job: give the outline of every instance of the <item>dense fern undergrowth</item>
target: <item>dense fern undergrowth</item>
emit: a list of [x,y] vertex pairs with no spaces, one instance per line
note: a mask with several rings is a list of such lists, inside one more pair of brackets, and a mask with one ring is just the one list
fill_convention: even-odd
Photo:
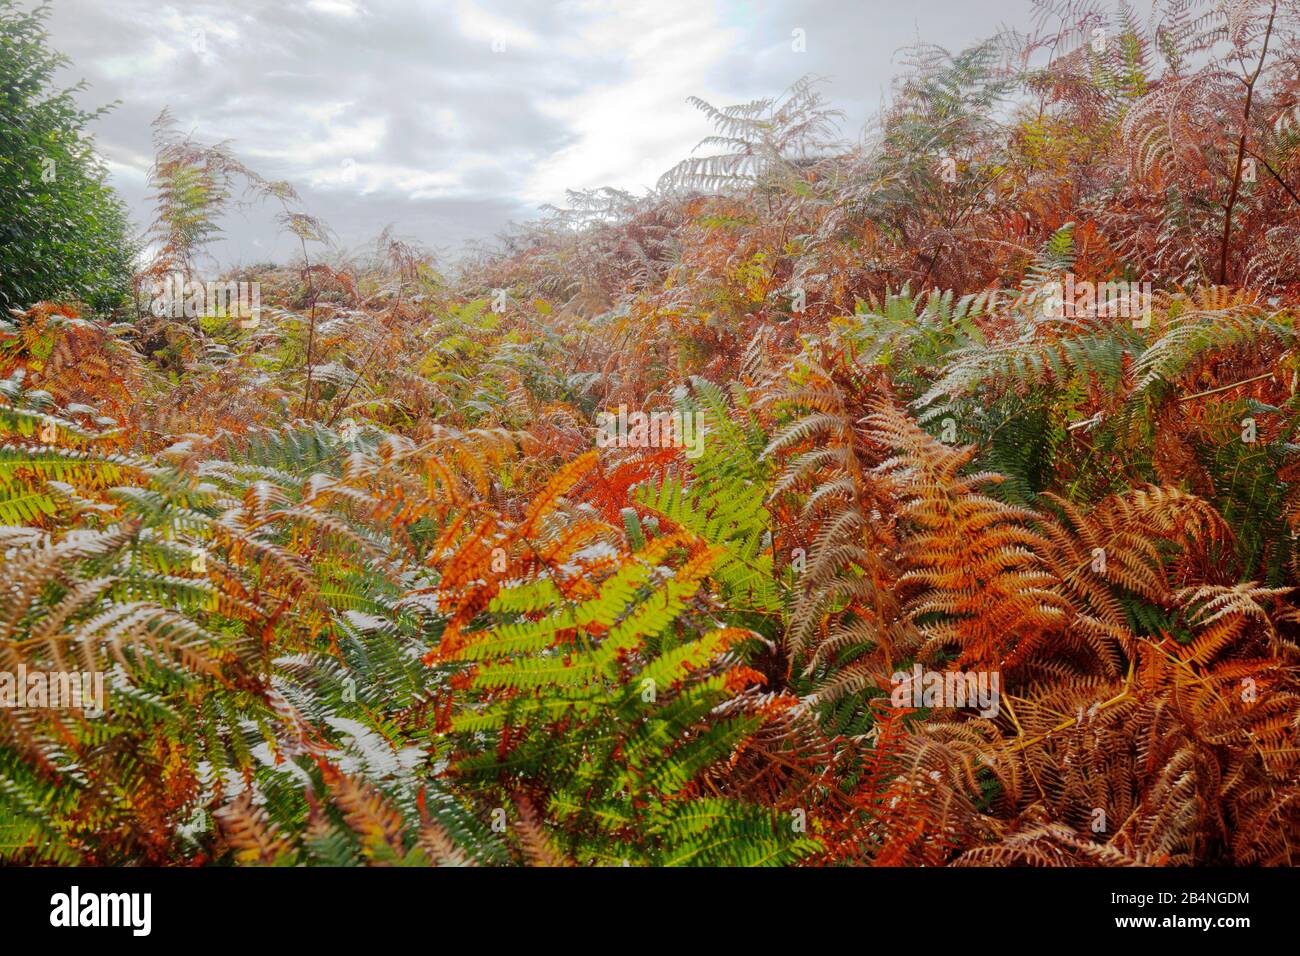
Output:
[[[37,864],[818,865],[1292,865],[1300,848],[1300,470],[1297,315],[1300,304],[1300,47],[1295,6],[1172,2],[1144,15],[1040,6],[1033,34],[1005,34],[958,54],[919,47],[864,146],[840,145],[826,86],[807,78],[776,99],[707,112],[719,135],[646,194],[588,192],[451,268],[387,234],[363,253],[340,253],[287,184],[264,181],[227,146],[202,145],[159,122],[153,257],[136,276],[142,307],[106,312],[55,299],[10,312],[0,333],[0,670],[102,672],[105,710],[0,707],[0,862]],[[298,260],[223,277],[260,284],[261,314],[158,315],[146,307],[152,282],[196,274],[220,213],[237,193],[275,204],[302,245]],[[995,675],[1000,698],[987,710],[896,696],[899,672]],[[622,408],[698,421],[701,444],[598,442],[598,417]],[[1149,310],[1132,316],[1089,305],[1064,316],[1046,305],[1065,281],[1150,283]]]

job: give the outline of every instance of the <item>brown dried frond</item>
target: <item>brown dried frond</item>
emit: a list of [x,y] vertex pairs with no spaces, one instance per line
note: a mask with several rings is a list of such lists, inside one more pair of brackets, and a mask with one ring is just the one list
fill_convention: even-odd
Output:
[[540,867],[572,867],[574,862],[554,847],[546,831],[544,823],[529,797],[523,794],[516,794],[514,800],[519,816],[518,825],[521,845],[528,865]]
[[233,850],[237,861],[244,864],[256,863],[266,865],[273,864],[293,852],[290,842],[280,834],[278,828],[269,818],[265,810],[254,803],[250,792],[244,791],[235,800],[213,812],[219,828],[221,842]]

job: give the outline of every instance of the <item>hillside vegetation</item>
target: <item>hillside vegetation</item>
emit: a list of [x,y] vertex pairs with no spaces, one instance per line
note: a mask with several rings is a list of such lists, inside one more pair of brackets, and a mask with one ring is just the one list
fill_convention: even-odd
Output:
[[[886,110],[860,146],[844,145],[830,85],[808,77],[769,101],[704,109],[717,134],[645,195],[589,191],[452,267],[387,234],[363,254],[341,255],[287,184],[264,181],[231,147],[197,143],[160,118],[150,256],[135,276],[137,307],[107,308],[76,293],[13,309],[0,332],[0,669],[105,673],[107,712],[0,707],[0,861],[15,863],[712,865],[1293,864],[1300,849],[1300,443],[1300,350],[1300,9],[1292,3],[1167,0],[1151,16],[1043,6],[1025,12],[1026,27],[960,52],[915,48]],[[151,307],[166,277],[197,278],[217,223],[236,195],[272,204],[300,243],[295,261],[222,277],[259,285],[261,313],[205,308],[193,317]],[[911,673],[995,676],[995,707],[943,706],[896,691]],[[699,423],[699,445],[602,430],[622,409]],[[1092,293],[1129,282],[1137,298]]]

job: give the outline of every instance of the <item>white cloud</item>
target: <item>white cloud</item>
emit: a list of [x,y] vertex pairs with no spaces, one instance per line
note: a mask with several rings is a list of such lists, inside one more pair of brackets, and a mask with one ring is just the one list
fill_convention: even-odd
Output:
[[540,109],[569,126],[577,140],[545,160],[523,186],[524,197],[537,203],[561,201],[566,188],[592,188],[609,185],[636,191],[653,185],[656,177],[684,157],[709,130],[701,115],[686,104],[688,95],[710,97],[709,76],[712,69],[737,43],[739,31],[723,22],[713,4],[699,0],[642,0],[601,7],[608,15],[590,22],[571,46],[616,61],[621,75],[611,82],[598,83],[578,96],[541,101]]
[[325,190],[340,189],[364,195],[382,191],[392,191],[407,195],[411,199],[437,198],[456,194],[460,177],[455,170],[426,170],[381,163],[364,163],[345,158],[335,167],[317,167],[310,173],[309,184],[312,188]]
[[457,0],[455,14],[458,27],[465,36],[484,41],[497,52],[507,52],[513,49],[535,50],[541,46],[541,40],[530,31],[508,18],[495,15],[470,0]]
[[310,170],[319,165],[334,166],[348,160],[358,162],[363,157],[375,154],[382,148],[387,130],[387,121],[381,116],[349,115],[349,104],[330,108],[311,116],[312,110],[303,110],[309,114],[307,122],[289,128],[289,134],[266,139],[263,143],[242,147],[240,151],[246,155],[277,159]]
[[311,10],[329,15],[352,18],[360,15],[364,11],[355,0],[309,0],[308,6]]
[[173,75],[188,62],[210,67],[218,64],[223,48],[228,49],[240,42],[240,33],[230,19],[191,13],[182,13],[171,5],[156,11],[144,10],[139,12],[155,19],[158,27],[150,32],[148,50],[133,49],[128,52],[98,58],[95,63],[105,75],[113,79],[151,78],[161,75]]

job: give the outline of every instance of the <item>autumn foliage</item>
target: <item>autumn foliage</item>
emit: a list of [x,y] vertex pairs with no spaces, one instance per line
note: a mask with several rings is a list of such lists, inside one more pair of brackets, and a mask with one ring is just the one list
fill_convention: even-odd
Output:
[[[719,136],[644,196],[587,192],[452,269],[387,234],[363,255],[341,255],[291,190],[159,122],[157,261],[140,271],[140,314],[107,318],[73,303],[33,303],[0,327],[0,670],[103,672],[107,712],[0,707],[0,860],[17,863],[571,865],[1292,865],[1300,848],[1300,407],[1296,317],[1300,302],[1300,9],[1289,3],[1167,0],[1149,17],[1042,3],[1028,33],[1004,34],[958,54],[918,47],[867,144],[843,146],[820,84],[804,79],[775,100],[707,111]],[[197,269],[209,222],[238,183],[278,207],[303,252],[296,262],[226,277],[261,283],[262,315],[159,316],[146,307],[152,280]],[[597,444],[597,415],[622,407],[700,416],[703,450]],[[896,700],[897,674],[996,674],[1000,696],[994,711]],[[1149,283],[1145,314],[1049,307],[1066,281]]]

